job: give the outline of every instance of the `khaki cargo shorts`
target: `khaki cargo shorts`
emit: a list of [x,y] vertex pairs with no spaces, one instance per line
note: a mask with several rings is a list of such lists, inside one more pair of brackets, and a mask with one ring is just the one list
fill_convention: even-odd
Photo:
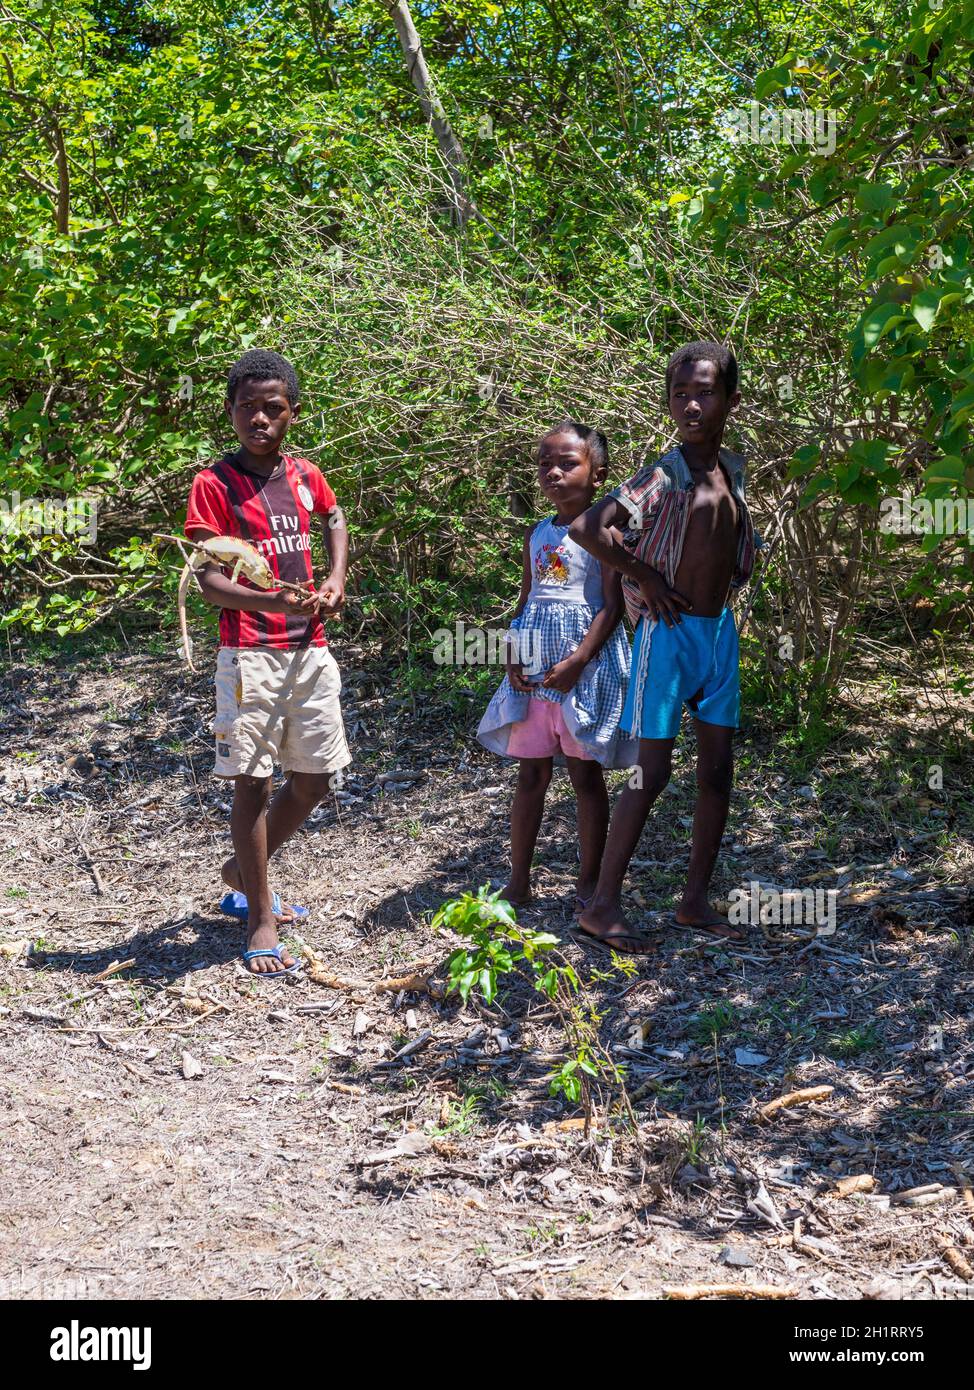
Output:
[[311,646],[299,649],[281,650],[259,647],[219,649],[216,673],[216,713],[212,728],[216,745],[215,774],[224,777],[246,775],[261,778],[271,776],[276,761],[285,773],[334,773],[351,762],[340,707],[341,677],[336,663],[327,646]]

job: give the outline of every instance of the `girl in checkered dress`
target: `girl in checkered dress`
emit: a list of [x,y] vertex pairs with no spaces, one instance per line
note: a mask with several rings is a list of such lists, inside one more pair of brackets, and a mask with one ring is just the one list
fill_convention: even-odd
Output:
[[603,433],[569,420],[544,437],[538,449],[538,485],[556,513],[525,532],[521,594],[511,627],[506,674],[481,721],[477,736],[485,748],[520,760],[519,778],[511,815],[511,874],[502,896],[519,905],[531,897],[530,868],[555,756],[563,756],[576,794],[580,859],[575,908],[583,907],[597,882],[608,822],[608,798],[603,767],[631,767],[636,746],[619,731],[629,676],[629,648],[621,623],[623,604],[619,575],[594,559],[568,536],[569,524],[590,506],[608,471],[607,442]]

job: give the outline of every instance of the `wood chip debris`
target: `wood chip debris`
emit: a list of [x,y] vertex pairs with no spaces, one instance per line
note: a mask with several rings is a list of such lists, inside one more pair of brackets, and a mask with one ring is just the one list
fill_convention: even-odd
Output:
[[952,1198],[957,1195],[957,1189],[953,1187],[946,1187],[939,1183],[935,1183],[891,1194],[890,1199],[893,1204],[917,1207],[929,1206]]
[[961,1252],[944,1237],[940,1243],[940,1251],[945,1261],[952,1271],[967,1282],[974,1282],[974,1269]]
[[374,985],[374,992],[379,993],[388,992],[397,993],[401,991],[419,993],[426,993],[433,998],[443,998],[443,988],[432,982],[429,976],[422,974],[412,973],[397,977],[392,977],[377,981]]
[[105,969],[99,973],[91,977],[91,982],[96,983],[104,980],[136,965],[136,958],[131,958],[123,961],[116,961],[111,964]]
[[181,1068],[183,1077],[188,1080],[196,1078],[204,1074],[204,1069],[202,1065],[196,1057],[188,1051],[184,1050],[181,1056]]
[[849,1175],[840,1179],[836,1182],[835,1195],[839,1197],[846,1197],[858,1193],[865,1193],[872,1192],[876,1186],[875,1178],[869,1174],[860,1174],[858,1175]]
[[32,942],[26,938],[20,941],[8,942],[0,942],[0,957],[8,959],[16,959],[25,954],[30,954]]
[[[561,1133],[584,1132],[588,1122],[585,1117],[573,1117],[563,1120],[546,1122],[542,1127],[542,1135],[549,1136]],[[590,1128],[593,1134],[597,1130],[593,1121]]]
[[546,1270],[553,1272],[571,1269],[584,1262],[587,1257],[583,1255],[574,1255],[547,1260],[536,1260],[520,1261],[494,1266],[491,1271],[496,1276],[507,1276],[536,1273]]
[[758,1112],[761,1118],[767,1119],[782,1109],[789,1108],[797,1105],[824,1099],[833,1094],[834,1088],[830,1085],[820,1085],[794,1091],[778,1097],[761,1107]]
[[760,1219],[779,1229],[784,1229],[784,1224],[775,1204],[763,1182],[758,1185],[757,1192],[753,1198],[747,1200],[746,1206],[749,1211]]
[[344,978],[329,970],[314,957],[306,954],[305,976],[314,983],[337,990],[355,990],[368,988],[367,982]]
[[408,1059],[426,1047],[433,1039],[432,1029],[424,1029],[416,1038],[411,1040],[401,1047],[388,1059],[375,1065],[379,1068],[393,1066]]
[[779,1286],[737,1283],[716,1283],[709,1284],[664,1285],[662,1291],[665,1297],[676,1300],[690,1300],[712,1298],[770,1299],[777,1300],[795,1298],[799,1290],[790,1286]]
[[358,1166],[364,1168],[380,1166],[404,1158],[415,1158],[428,1152],[431,1147],[431,1141],[428,1135],[418,1129],[404,1134],[395,1145],[387,1149],[370,1153],[358,1160]]

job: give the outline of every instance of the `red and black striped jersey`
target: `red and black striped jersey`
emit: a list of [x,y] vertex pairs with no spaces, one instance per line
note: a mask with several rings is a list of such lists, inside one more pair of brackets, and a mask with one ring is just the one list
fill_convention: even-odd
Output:
[[[319,469],[307,460],[285,455],[270,475],[254,473],[229,455],[203,469],[192,481],[184,533],[204,529],[219,535],[239,537],[253,544],[268,562],[276,578],[296,583],[313,583],[310,520],[312,513],[329,514],[337,505],[335,495]],[[254,612],[220,609],[220,645],[226,647],[265,646],[280,649],[327,645],[321,618],[295,614]],[[254,588],[241,573],[237,582]]]

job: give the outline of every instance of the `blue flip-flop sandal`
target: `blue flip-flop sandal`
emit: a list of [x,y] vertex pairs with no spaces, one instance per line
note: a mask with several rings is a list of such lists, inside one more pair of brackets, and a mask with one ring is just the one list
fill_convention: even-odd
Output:
[[[227,892],[219,905],[219,910],[236,919],[244,922],[248,920],[249,911],[246,895],[240,892],[232,890]],[[310,916],[310,910],[306,907],[294,905],[289,905],[288,909],[293,915],[293,921],[300,921]],[[279,893],[275,892],[272,896],[272,910],[276,916],[280,917],[283,911],[282,903]]]
[[283,967],[283,950],[281,946],[270,948],[250,950],[242,952],[242,958],[247,966],[248,973],[255,978],[266,979],[273,979],[297,974],[302,969],[302,962],[299,958],[290,966],[274,972],[255,972],[249,969],[249,962],[257,957],[274,957]]

